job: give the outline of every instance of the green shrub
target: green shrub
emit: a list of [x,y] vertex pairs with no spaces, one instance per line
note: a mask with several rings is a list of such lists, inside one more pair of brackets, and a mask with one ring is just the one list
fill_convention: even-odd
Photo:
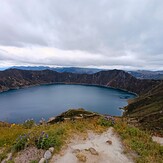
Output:
[[23,124],[23,127],[27,129],[31,129],[35,124],[35,121],[32,119],[28,119],[30,120],[26,120]]
[[13,146],[14,151],[17,152],[23,149],[27,146],[28,139],[28,135],[26,134],[22,135],[20,135],[16,140],[16,141]]
[[114,120],[113,119],[109,119],[104,117],[100,117],[98,120],[97,124],[103,126],[107,127],[115,125],[114,124]]
[[60,135],[49,133],[51,134],[48,134],[44,132],[43,131],[37,140],[36,139],[36,144],[37,148],[42,149],[47,149],[51,147],[55,147],[58,148],[60,147],[62,143],[61,144],[61,140],[59,136]]

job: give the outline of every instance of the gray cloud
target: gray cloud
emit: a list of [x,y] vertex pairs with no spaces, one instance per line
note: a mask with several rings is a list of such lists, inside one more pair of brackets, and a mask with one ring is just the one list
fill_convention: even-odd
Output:
[[[1,2],[0,11],[0,48],[6,51],[5,53],[0,50],[0,65],[4,65],[9,63],[14,64],[36,64],[60,66],[84,66],[107,67],[137,69],[143,68],[148,69],[163,69],[163,48],[162,44],[163,40],[163,9],[163,1],[161,0],[110,0],[59,0],[61,1],[51,0],[46,1],[42,0],[30,0],[26,1],[18,0],[6,0]],[[48,48],[49,52],[48,54],[43,53],[45,48]],[[17,51],[12,51],[9,47],[16,47]],[[68,56],[64,54],[68,52]]]

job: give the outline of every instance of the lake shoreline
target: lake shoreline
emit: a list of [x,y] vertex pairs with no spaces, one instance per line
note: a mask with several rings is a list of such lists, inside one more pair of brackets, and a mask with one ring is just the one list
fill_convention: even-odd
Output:
[[0,90],[0,94],[6,92],[14,90],[25,89],[33,87],[51,85],[62,85],[60,84],[67,85],[78,85],[89,86],[93,86],[105,88],[113,89],[122,91],[127,92],[131,94],[136,95],[137,98],[139,95],[137,93],[129,91],[125,89],[122,89],[114,87],[103,85],[94,84],[80,83],[70,83],[60,82],[56,82],[54,83],[50,83],[36,84],[31,85],[27,86],[25,86],[14,88],[9,89],[1,91]]

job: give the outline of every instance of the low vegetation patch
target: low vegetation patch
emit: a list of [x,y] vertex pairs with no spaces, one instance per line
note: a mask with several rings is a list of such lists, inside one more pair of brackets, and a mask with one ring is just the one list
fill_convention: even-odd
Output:
[[89,129],[95,132],[100,133],[107,130],[110,126],[114,127],[115,131],[119,134],[125,147],[127,153],[133,151],[138,155],[135,159],[137,163],[162,163],[163,157],[163,147],[156,143],[152,141],[150,134],[137,128],[128,125],[119,118],[114,118],[110,116],[103,116],[99,117],[92,117],[87,119],[71,120],[53,124],[49,124],[37,125],[32,121],[27,121],[20,125],[14,124],[6,126],[0,126],[0,149],[3,149],[3,152],[0,153],[0,162],[5,158],[7,153],[11,152],[17,152],[27,147],[34,146],[40,149],[47,149],[54,146],[55,152],[58,152],[64,144],[66,144],[68,139],[71,139],[75,134],[79,134],[85,136],[85,135]]
[[26,148],[26,147],[35,146],[39,149],[43,149],[47,150],[50,147],[54,147],[55,151],[57,153],[70,137],[71,138],[74,134],[86,134],[88,130],[92,130],[99,133],[99,132],[103,132],[106,128],[106,127],[99,124],[98,123],[98,118],[96,117],[92,117],[94,118],[76,120],[72,120],[58,123],[54,124],[34,125],[36,123],[29,121],[24,122],[26,123],[20,124],[14,124],[7,126],[0,126],[0,149],[5,149],[4,152],[0,153],[0,160],[2,161],[6,156],[8,152],[16,153]]
[[42,132],[40,135],[36,140],[35,142],[38,149],[50,149],[48,148],[53,147],[57,150],[59,150],[63,144],[63,139],[65,134],[66,136],[65,130],[62,128],[58,128],[55,130],[51,130],[46,132],[48,133]]
[[24,148],[28,145],[29,135],[25,134],[24,135],[20,135],[16,140],[13,146],[13,148],[14,152],[17,152],[23,149],[26,149]]
[[137,163],[163,163],[163,146],[161,146],[155,142],[153,142],[150,134],[135,127],[127,125],[128,124],[122,121],[123,120],[118,120],[114,127],[121,137],[124,144],[127,152],[132,151],[136,152],[137,155],[136,160]]
[[27,129],[31,129],[35,124],[35,121],[32,119],[28,119],[30,120],[26,120],[23,124],[23,127]]
[[99,118],[97,122],[98,124],[105,127],[109,127],[114,126],[115,122],[115,119],[111,116],[107,116],[103,117],[103,116]]

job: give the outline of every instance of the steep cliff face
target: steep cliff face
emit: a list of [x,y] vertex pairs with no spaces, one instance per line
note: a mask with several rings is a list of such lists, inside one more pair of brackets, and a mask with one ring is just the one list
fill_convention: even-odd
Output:
[[10,70],[0,71],[0,92],[5,91],[10,89],[14,89],[31,86],[33,85],[48,84],[56,83],[77,84],[91,84],[95,85],[108,86],[117,88],[122,89],[140,94],[143,92],[146,92],[158,84],[161,81],[147,80],[143,80],[137,79],[124,71],[120,70],[116,70],[102,71],[99,72],[94,74],[84,74],[64,73],[60,73],[53,71],[49,70],[37,71],[31,71],[12,69],[8,69]]

